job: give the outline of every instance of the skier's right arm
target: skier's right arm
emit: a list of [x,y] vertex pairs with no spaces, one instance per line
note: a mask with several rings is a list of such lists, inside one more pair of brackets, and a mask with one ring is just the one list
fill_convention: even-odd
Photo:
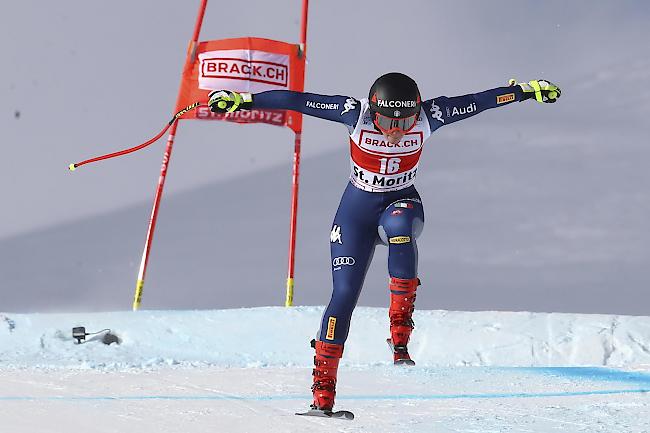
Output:
[[356,124],[360,114],[360,102],[353,98],[339,95],[329,96],[311,93],[280,90],[267,91],[255,94],[233,92],[221,90],[210,92],[208,104],[212,112],[232,112],[242,109],[246,110],[255,109],[280,109],[296,111],[308,115],[344,124],[352,127]]

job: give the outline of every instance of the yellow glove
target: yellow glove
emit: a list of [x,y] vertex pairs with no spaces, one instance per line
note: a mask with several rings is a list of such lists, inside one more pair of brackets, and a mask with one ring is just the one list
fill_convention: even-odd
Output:
[[511,79],[509,82],[510,85],[519,85],[522,89],[524,93],[530,95],[531,100],[533,98],[540,103],[554,103],[561,95],[561,91],[558,86],[546,80],[541,80],[543,79],[529,81],[528,83],[517,83],[515,79]]
[[209,99],[208,104],[212,112],[223,113],[236,111],[240,109],[245,109],[250,110],[252,107],[252,94],[248,93],[241,93],[222,90],[214,90],[208,94]]

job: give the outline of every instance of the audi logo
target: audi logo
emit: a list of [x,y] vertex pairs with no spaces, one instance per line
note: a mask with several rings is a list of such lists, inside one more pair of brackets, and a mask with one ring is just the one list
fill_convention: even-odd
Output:
[[352,257],[338,257],[333,260],[333,266],[351,265],[349,266],[351,266],[355,264],[355,259]]

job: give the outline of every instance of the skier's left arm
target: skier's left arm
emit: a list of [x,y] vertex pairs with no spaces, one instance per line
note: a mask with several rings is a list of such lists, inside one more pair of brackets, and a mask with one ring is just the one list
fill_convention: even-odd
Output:
[[554,103],[561,96],[561,91],[557,85],[545,80],[534,80],[527,83],[518,83],[514,80],[510,80],[510,86],[496,88],[477,93],[453,97],[442,96],[422,103],[433,130],[441,126],[456,122],[473,116],[488,109],[495,108],[530,99],[543,103]]

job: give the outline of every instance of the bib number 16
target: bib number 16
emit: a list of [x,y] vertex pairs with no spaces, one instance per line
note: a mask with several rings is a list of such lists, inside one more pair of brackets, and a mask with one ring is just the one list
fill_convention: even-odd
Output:
[[399,165],[402,159],[398,158],[380,158],[380,174],[393,174],[399,172]]

